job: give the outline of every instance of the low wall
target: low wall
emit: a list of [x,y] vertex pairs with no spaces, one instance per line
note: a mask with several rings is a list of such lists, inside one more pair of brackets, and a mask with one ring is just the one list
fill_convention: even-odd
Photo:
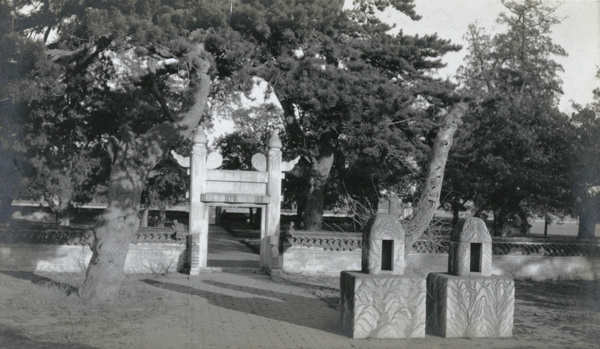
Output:
[[[493,239],[493,274],[507,276],[517,279],[547,280],[552,279],[600,279],[600,247],[596,240],[583,242],[571,239],[553,239],[517,238]],[[361,270],[362,238],[361,234],[351,233],[319,233],[295,232],[285,237],[282,268],[285,273],[309,275],[338,276],[342,270]],[[413,248],[414,253],[410,254],[406,271],[424,274],[434,272],[448,272],[448,241],[418,241]]]
[[[92,254],[88,245],[80,246],[37,244],[0,244],[0,269],[5,270],[56,272],[85,272]],[[125,273],[145,273],[164,274],[183,270],[186,250],[184,244],[146,243],[131,244],[125,262],[124,269]]]
[[[7,270],[57,272],[85,272],[92,254],[89,247],[91,240],[90,232],[79,229],[61,227],[53,229],[6,229],[0,230],[0,270]],[[134,239],[134,243],[130,244],[124,267],[125,273],[142,273],[165,274],[177,271],[182,271],[187,264],[187,255],[185,238],[168,229],[155,229],[149,228],[139,230]]]
[[[549,279],[600,279],[600,247],[595,240],[582,242],[571,239],[493,239],[493,273],[520,279],[544,280]],[[64,228],[41,230],[37,229],[23,230],[0,229],[0,270],[19,270],[52,272],[81,272],[85,270],[91,256],[89,245],[92,237],[88,231]],[[284,272],[296,274],[338,276],[342,270],[361,270],[362,236],[358,233],[315,233],[295,232],[284,237],[283,241],[282,268]],[[124,267],[125,273],[149,273],[162,274],[183,270],[187,265],[186,239],[170,229],[140,229],[131,245]],[[447,272],[447,241],[418,241],[413,247],[414,253],[410,254],[407,270],[423,274],[431,272]]]

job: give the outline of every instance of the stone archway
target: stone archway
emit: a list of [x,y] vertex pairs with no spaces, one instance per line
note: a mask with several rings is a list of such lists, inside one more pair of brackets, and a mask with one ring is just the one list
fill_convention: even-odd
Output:
[[260,268],[270,274],[275,269],[279,269],[278,261],[279,257],[278,244],[280,225],[281,183],[283,177],[282,173],[291,170],[297,161],[287,162],[282,162],[281,141],[275,132],[269,140],[268,155],[255,154],[252,159],[252,164],[256,171],[221,170],[217,169],[222,164],[222,156],[217,152],[207,153],[207,136],[201,127],[196,130],[193,139],[193,146],[190,164],[191,172],[189,231],[190,237],[190,275],[197,275],[207,268],[209,213],[209,206],[227,206],[258,207],[262,208],[260,258]]

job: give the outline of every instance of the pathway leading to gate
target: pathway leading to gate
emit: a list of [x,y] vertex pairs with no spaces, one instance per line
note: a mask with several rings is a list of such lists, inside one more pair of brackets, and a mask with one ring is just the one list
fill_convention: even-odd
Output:
[[216,271],[237,272],[253,272],[259,269],[260,265],[260,256],[254,252],[237,239],[230,234],[227,230],[220,226],[214,225],[209,226],[208,244],[207,267],[212,268]]

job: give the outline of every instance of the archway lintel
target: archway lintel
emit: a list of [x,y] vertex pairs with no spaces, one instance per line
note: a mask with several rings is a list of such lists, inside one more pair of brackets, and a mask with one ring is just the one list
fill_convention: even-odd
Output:
[[219,193],[205,193],[201,195],[201,201],[207,204],[211,205],[215,205],[224,204],[222,205],[231,204],[240,205],[247,204],[266,205],[271,203],[269,196],[265,195],[239,194]]

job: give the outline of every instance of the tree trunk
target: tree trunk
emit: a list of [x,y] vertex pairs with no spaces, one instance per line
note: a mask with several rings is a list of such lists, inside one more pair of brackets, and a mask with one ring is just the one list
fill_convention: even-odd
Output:
[[[504,198],[496,209],[494,209],[494,236],[505,236],[522,234],[526,234],[530,228],[527,217],[527,212],[521,207],[523,199],[522,197],[511,197],[507,198]],[[518,218],[515,222],[513,225],[509,220],[514,217]]]
[[454,135],[468,107],[467,103],[461,102],[453,106],[451,110],[443,119],[435,140],[431,159],[429,165],[428,174],[425,180],[422,193],[411,220],[403,222],[403,226],[406,234],[405,239],[405,260],[409,254],[415,241],[421,237],[429,225],[439,205],[445,167],[452,144]]
[[[20,171],[14,169],[8,159],[0,159],[0,173],[2,176],[4,183],[0,187],[0,224],[9,222],[12,217],[12,202],[18,190],[18,185],[21,179]],[[5,168],[5,165],[12,167]]]
[[0,224],[8,223],[10,220],[12,216],[12,196],[7,195],[5,196],[0,197]]
[[508,220],[508,216],[505,210],[501,208],[497,211],[494,211],[494,223],[493,221],[494,230],[493,235],[499,237],[506,236],[507,234],[506,228],[506,224]]
[[451,206],[453,215],[452,222],[452,227],[456,226],[457,222],[458,223],[460,216],[461,209],[463,206],[461,203],[455,200],[453,202],[452,200]]
[[577,239],[589,239],[595,237],[595,226],[597,222],[598,218],[598,195],[586,195],[582,198],[582,202],[579,211],[579,223]]
[[296,210],[296,217],[295,221],[296,229],[301,228],[299,229],[303,229],[303,221],[304,213],[306,205],[306,198],[303,193],[297,195]]
[[123,136],[130,141],[123,140],[116,155],[116,160],[111,170],[108,186],[108,208],[96,219],[93,229],[94,241],[91,247],[92,256],[86,272],[86,278],[79,290],[80,296],[87,299],[95,299],[101,302],[108,302],[116,299],[124,274],[123,269],[130,243],[139,226],[139,214],[141,196],[146,177],[165,153],[170,149],[189,137],[199,122],[204,111],[210,88],[210,79],[207,74],[209,63],[202,59],[203,48],[199,44],[195,51],[190,52],[187,57],[196,68],[196,78],[190,83],[193,94],[191,100],[185,101],[183,110],[188,110],[176,116],[174,120],[157,125],[144,134],[135,139],[131,133]]
[[333,164],[334,155],[332,150],[324,153],[317,158],[313,159],[311,168],[305,191],[305,205],[302,214],[302,219],[303,229],[310,231],[318,231],[322,229],[322,220],[324,208],[323,203],[325,185],[326,185],[329,174]]
[[143,208],[141,213],[140,216],[140,228],[146,228],[148,227],[149,209],[150,208],[146,207],[144,208]]
[[166,213],[167,203],[163,201],[159,201],[158,205],[159,211],[159,215],[157,223],[157,227],[163,228],[165,227],[166,219]]
[[61,204],[54,208],[53,211],[55,216],[56,222],[59,226],[70,226],[71,208],[71,206],[69,202],[65,203],[61,201]]
[[518,214],[518,215],[520,219],[520,233],[523,235],[527,235],[530,231],[531,226],[528,221],[528,216],[527,212],[523,207],[519,207]]

